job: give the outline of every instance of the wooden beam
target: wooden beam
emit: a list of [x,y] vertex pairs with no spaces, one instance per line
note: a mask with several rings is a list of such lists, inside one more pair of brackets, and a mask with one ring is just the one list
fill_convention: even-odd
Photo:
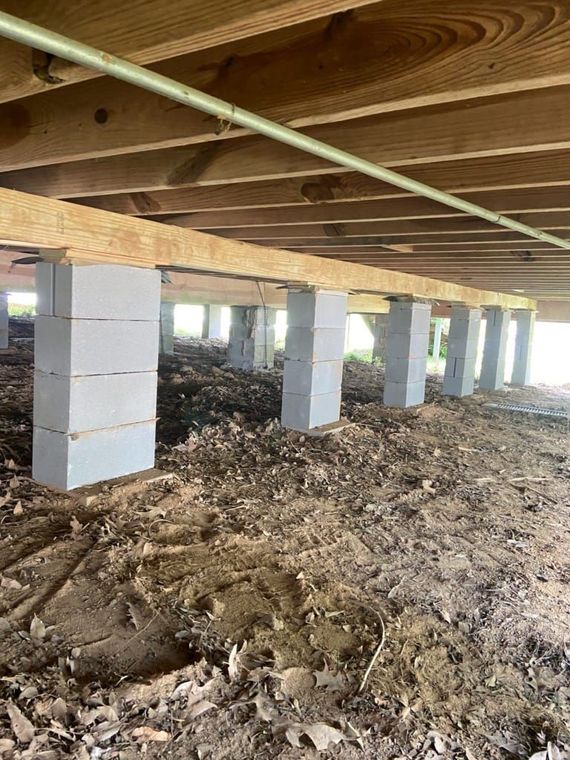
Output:
[[[161,0],[132,0],[126,5],[109,0],[94,0],[70,3],[66,0],[50,0],[49,4],[42,0],[1,0],[0,9],[57,32],[143,65],[198,50],[349,9],[371,0],[226,0],[223,4],[208,0],[170,0],[167,10]],[[80,81],[95,78],[98,74],[69,62],[33,52],[29,48],[4,40],[0,49],[0,91],[2,101],[14,100]]]
[[[440,106],[393,113],[307,128],[307,134],[372,161],[392,167],[474,158],[570,149],[570,134],[565,127],[570,120],[570,88],[551,88]],[[258,136],[252,136],[208,144],[162,150],[6,172],[0,176],[1,186],[62,198],[125,192],[137,192],[178,187],[267,180],[287,177],[345,173],[342,168],[308,154]]]
[[[134,193],[82,197],[75,200],[82,204],[115,212],[136,215],[178,214],[219,209],[260,208],[292,205],[405,197],[406,193],[394,186],[357,173],[317,175],[284,179],[227,184],[222,186],[185,188]],[[401,173],[451,193],[466,193],[475,191],[570,185],[570,150],[544,153],[438,163],[424,166],[400,166]]]
[[[349,238],[353,236],[379,236],[385,246],[401,242],[405,244],[407,239],[419,241],[437,240],[443,236],[448,236],[451,240],[455,238],[478,239],[481,235],[502,236],[510,233],[505,229],[484,221],[468,217],[453,217],[445,219],[406,220],[320,224],[272,225],[261,227],[237,228],[216,228],[208,232],[225,238],[236,239],[265,244],[265,240],[280,240],[294,246],[297,240],[315,237],[320,237],[332,240]],[[540,219],[540,226],[564,237],[569,235],[570,223],[570,215],[566,212],[548,214],[533,214],[533,218]]]
[[[235,305],[265,305],[275,308],[286,309],[287,290],[274,284],[252,281],[243,279],[204,275],[187,272],[168,272],[171,282],[161,284],[161,300],[182,304],[204,305],[209,304],[230,306]],[[35,267],[31,265],[18,265],[13,263],[24,254],[0,252],[0,290],[31,292],[35,292]],[[350,313],[388,313],[390,303],[377,295],[349,295],[347,308]]]
[[[297,128],[381,113],[570,83],[570,18],[566,0],[551,0],[547,3],[518,2],[515,13],[507,0],[457,0],[447,8],[430,0],[387,0],[381,3],[300,25],[169,60],[153,67],[157,72]],[[0,145],[0,167],[8,169],[204,142],[245,133],[241,130],[220,130],[217,120],[197,112],[173,106],[168,100],[108,79],[79,84],[71,91],[56,91],[3,111],[8,118],[4,147]],[[189,17],[215,29],[206,42],[229,35],[242,36],[266,29],[270,18],[275,28],[291,23],[293,7],[299,14],[295,21],[345,8],[348,2],[267,2],[231,3],[207,10],[211,19],[204,18],[206,3],[193,3],[191,15],[181,2],[163,14],[157,1],[130,5],[128,23],[122,23],[121,11],[113,8],[103,25],[92,6],[105,5],[101,0],[62,16],[63,0],[45,14],[45,24],[72,36],[78,32],[84,41],[97,41],[134,60],[155,60],[204,45],[199,40],[199,28],[191,29]],[[53,61],[48,68],[52,76],[73,77],[76,67]],[[29,3],[20,12],[32,16],[38,3]],[[22,129],[23,114],[33,129]],[[139,36],[132,44],[133,23]],[[108,39],[102,35],[112,23]]]
[[0,193],[0,243],[22,244],[64,251],[64,259],[71,261],[117,261],[126,264],[181,267],[205,272],[240,276],[277,282],[307,282],[321,286],[374,294],[398,293],[415,295],[449,301],[465,301],[471,303],[493,303],[523,308],[534,308],[531,301],[497,293],[466,289],[443,282],[285,251],[274,250],[216,237],[185,229],[83,207],[77,205],[3,189]]
[[[311,223],[345,223],[353,221],[368,221],[435,218],[447,219],[467,216],[456,210],[425,198],[409,195],[402,198],[390,198],[372,201],[327,203],[292,207],[197,212],[189,215],[158,217],[168,222],[197,229],[209,229],[227,226],[232,228]],[[461,195],[465,199],[504,214],[515,215],[543,211],[549,212],[570,211],[570,192],[562,187],[547,188],[517,189],[506,191],[485,191]]]
[[333,239],[319,238],[303,240],[292,239],[286,240],[267,240],[262,244],[275,248],[286,248],[290,250],[303,250],[303,252],[329,252],[359,250],[383,250],[387,248],[409,254],[418,253],[443,252],[449,251],[454,253],[485,251],[495,252],[504,251],[512,252],[521,251],[557,251],[561,254],[565,252],[547,243],[527,238],[516,240],[498,240],[470,241],[464,242],[460,239],[455,242],[433,242],[411,243],[404,237],[397,240],[380,237],[353,238]]

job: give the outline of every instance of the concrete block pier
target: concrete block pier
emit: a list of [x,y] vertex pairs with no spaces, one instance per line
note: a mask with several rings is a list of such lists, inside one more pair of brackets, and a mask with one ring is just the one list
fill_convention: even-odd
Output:
[[35,480],[59,489],[68,490],[152,468],[154,463],[157,369],[159,342],[160,273],[154,270],[112,265],[68,266],[40,263],[36,268],[38,301],[35,328],[35,355],[33,476]]
[[0,350],[8,348],[9,340],[9,327],[8,304],[8,297],[6,293],[0,293]]
[[236,368],[250,371],[274,368],[275,332],[276,309],[256,306],[231,306],[230,329],[227,358],[230,365]]
[[337,423],[340,417],[342,377],[346,323],[347,293],[314,289],[289,290],[287,305],[288,319],[285,353],[281,422],[284,427],[305,432]]
[[218,339],[222,337],[222,306],[216,305],[206,305],[204,308],[204,316],[202,330],[202,339]]
[[528,310],[517,311],[516,326],[515,355],[511,380],[511,385],[524,386],[529,385],[531,381],[531,371],[532,349],[536,316],[536,312]]
[[454,306],[451,311],[451,315],[447,355],[443,385],[443,394],[458,397],[472,395],[474,390],[475,372],[482,314],[481,309],[464,306]]
[[506,351],[511,312],[497,307],[486,308],[486,329],[483,359],[479,384],[480,390],[493,391],[503,389],[505,380]]
[[390,316],[388,332],[385,369],[384,405],[394,407],[405,408],[421,404],[424,402],[431,313],[431,305],[414,301],[392,301],[390,307]]
[[174,355],[174,322],[175,304],[170,302],[162,302],[160,306],[160,353],[164,355]]

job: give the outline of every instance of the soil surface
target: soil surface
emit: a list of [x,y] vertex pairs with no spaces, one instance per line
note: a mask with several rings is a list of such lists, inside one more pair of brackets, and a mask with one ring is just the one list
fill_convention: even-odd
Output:
[[0,757],[27,760],[160,758],[226,760],[253,758],[363,758],[367,760],[527,758],[553,760],[569,757],[570,681],[570,455],[567,420],[501,411],[483,406],[493,399],[570,411],[570,389],[536,387],[454,400],[441,397],[440,378],[429,378],[425,406],[405,411],[382,407],[383,370],[373,365],[350,361],[345,367],[342,414],[353,424],[338,434],[315,440],[279,426],[281,370],[249,374],[225,368],[222,342],[177,340],[177,356],[163,360],[160,368],[157,464],[170,478],[145,484],[139,480],[101,488],[95,496],[57,494],[31,481],[33,325],[15,320],[11,348],[0,355]]

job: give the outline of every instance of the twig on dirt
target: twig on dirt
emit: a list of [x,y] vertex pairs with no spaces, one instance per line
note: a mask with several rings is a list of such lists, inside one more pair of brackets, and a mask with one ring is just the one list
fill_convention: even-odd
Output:
[[383,619],[380,613],[372,607],[357,600],[350,600],[355,604],[364,608],[376,615],[380,623],[381,631],[381,638],[379,643],[376,648],[367,668],[358,688],[357,693],[360,694],[364,691],[369,677],[378,657],[384,646],[386,638],[386,627]]

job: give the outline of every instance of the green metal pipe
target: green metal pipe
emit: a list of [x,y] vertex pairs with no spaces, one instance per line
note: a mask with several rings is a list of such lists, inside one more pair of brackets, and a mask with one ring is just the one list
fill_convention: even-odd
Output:
[[152,71],[9,14],[0,11],[0,35],[20,43],[52,54],[61,58],[126,82],[214,116],[333,163],[361,173],[468,214],[520,233],[531,238],[547,242],[557,247],[570,250],[570,241],[524,224],[450,194],[310,137]]

